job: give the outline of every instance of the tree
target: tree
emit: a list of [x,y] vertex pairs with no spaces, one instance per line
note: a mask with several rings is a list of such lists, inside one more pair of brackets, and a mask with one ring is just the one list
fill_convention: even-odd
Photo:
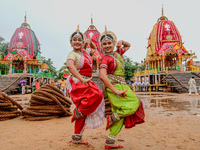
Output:
[[4,40],[5,39],[0,36],[0,58],[4,58],[7,54],[9,49],[8,48],[8,43],[3,42]]
[[0,43],[4,41],[4,38],[0,36]]
[[134,66],[134,63],[130,58],[125,56],[125,61],[124,59],[125,63],[125,72],[124,76],[125,74],[125,79],[128,80],[129,80],[133,77],[135,69],[136,71],[137,69],[137,64],[136,62]]
[[69,72],[67,69],[66,65],[66,61],[60,69],[59,68],[57,79],[61,79],[63,77],[63,73],[64,71]]
[[125,78],[126,80],[130,80],[134,75],[134,72],[136,72],[138,68],[139,71],[141,71],[145,70],[145,65],[142,65],[142,66],[137,62],[133,62],[130,57],[125,56]]
[[[8,47],[8,43],[6,43],[4,42],[4,38],[0,36],[0,59],[5,57],[7,54],[9,50]],[[7,71],[9,67],[5,64],[0,64],[0,70],[2,71],[1,74],[6,74],[6,70]]]

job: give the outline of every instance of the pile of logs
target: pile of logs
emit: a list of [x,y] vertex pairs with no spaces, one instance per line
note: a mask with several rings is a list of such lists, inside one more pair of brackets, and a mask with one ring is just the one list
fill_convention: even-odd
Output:
[[104,99],[105,103],[105,118],[107,115],[111,115],[112,113],[111,108],[111,104],[108,98],[106,98]]
[[51,119],[60,117],[65,116],[71,116],[72,114],[70,111],[71,104],[72,104],[71,100],[67,97],[64,96],[63,92],[58,89],[55,87],[49,84],[46,84],[42,86],[32,94],[30,101],[30,106],[28,107],[24,110],[22,110],[22,114],[26,120],[33,121],[39,121]]
[[18,107],[21,111],[23,109],[21,105],[14,100],[5,93],[1,92],[0,95],[0,121],[11,119],[17,117],[21,115],[21,113],[18,109]]

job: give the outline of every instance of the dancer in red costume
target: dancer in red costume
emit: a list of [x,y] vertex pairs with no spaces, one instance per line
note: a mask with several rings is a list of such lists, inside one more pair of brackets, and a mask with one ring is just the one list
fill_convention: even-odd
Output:
[[74,50],[70,52],[67,58],[67,67],[71,74],[70,75],[67,80],[67,88],[72,100],[76,107],[74,110],[73,115],[71,122],[75,122],[74,133],[72,136],[72,143],[77,144],[83,144],[88,145],[88,143],[82,139],[82,134],[86,124],[88,128],[94,129],[104,124],[105,105],[102,92],[95,83],[91,81],[92,77],[92,59],[90,55],[94,53],[96,49],[96,45],[89,40],[90,39],[85,40],[84,34],[78,30],[72,34],[70,38],[70,42]]
[[[116,35],[112,32],[106,30],[100,35],[100,41],[103,51],[104,49],[105,55],[101,60],[100,69],[100,77],[106,87],[105,90],[111,103],[112,109],[112,115],[107,115],[107,123],[106,130],[109,129],[109,135],[106,140],[105,147],[107,149],[119,148],[123,148],[123,146],[115,144],[115,137],[119,134],[124,124],[126,128],[131,128],[136,124],[144,122],[144,112],[142,104],[138,98],[133,92],[127,84],[126,84],[124,75],[125,73],[123,54],[132,46],[128,42],[124,41],[117,41]],[[115,52],[114,49],[117,42],[117,49]]]

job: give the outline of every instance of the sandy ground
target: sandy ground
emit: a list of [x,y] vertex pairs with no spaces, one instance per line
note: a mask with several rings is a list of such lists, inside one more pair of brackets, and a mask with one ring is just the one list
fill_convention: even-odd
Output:
[[[138,125],[134,128],[128,129],[123,128],[119,135],[117,136],[116,141],[119,144],[123,145],[125,150],[196,150],[200,150],[200,94],[198,97],[194,94],[188,97],[188,93],[181,94],[171,93],[151,93],[151,95],[144,95],[146,93],[138,92],[136,93],[143,101],[146,115],[145,119],[145,123]],[[89,142],[89,146],[81,145],[76,145],[71,143],[71,136],[73,132],[74,123],[70,123],[71,117],[66,117],[44,121],[26,121],[21,117],[20,117],[9,120],[0,122],[0,150],[72,150],[99,150],[104,149],[105,140],[108,134],[105,129],[106,123],[105,120],[104,125],[96,129],[85,129],[83,136],[84,139]],[[14,96],[12,97],[22,97],[22,95]],[[24,95],[23,97],[31,96],[29,95]],[[160,95],[153,95],[158,94]]]

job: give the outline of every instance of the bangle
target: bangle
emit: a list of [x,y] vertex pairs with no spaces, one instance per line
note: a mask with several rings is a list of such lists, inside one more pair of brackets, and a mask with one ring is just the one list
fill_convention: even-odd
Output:
[[85,82],[85,77],[81,83],[84,84]]
[[125,43],[124,39],[123,41],[122,39],[122,45],[126,44]]
[[119,90],[116,91],[118,92],[114,95],[117,97],[119,97]]

